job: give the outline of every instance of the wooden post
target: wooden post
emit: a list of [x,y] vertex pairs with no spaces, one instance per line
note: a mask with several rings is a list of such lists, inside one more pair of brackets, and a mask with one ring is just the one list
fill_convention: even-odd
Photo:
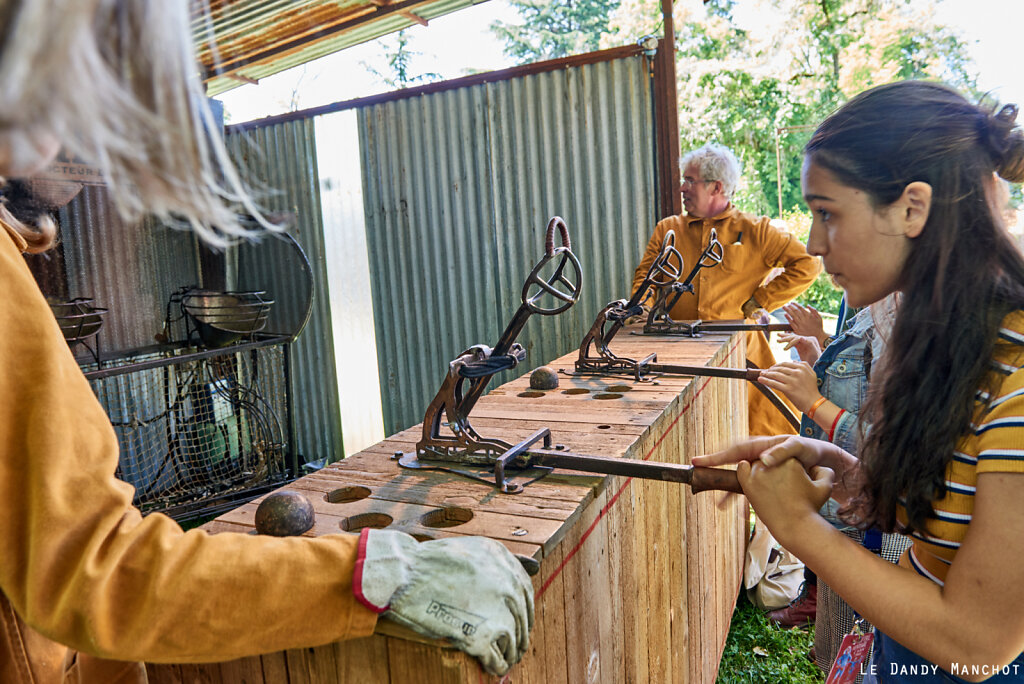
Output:
[[680,192],[681,173],[678,164],[680,156],[680,147],[675,57],[675,42],[673,20],[673,0],[661,0],[665,35],[659,42],[654,64],[655,74],[654,80],[656,113],[657,163],[659,181],[658,192],[660,212],[657,220],[682,213],[682,202]]

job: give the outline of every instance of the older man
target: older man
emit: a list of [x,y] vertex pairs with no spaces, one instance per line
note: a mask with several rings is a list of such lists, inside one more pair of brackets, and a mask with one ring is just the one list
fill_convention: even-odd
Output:
[[[740,179],[740,163],[727,147],[711,143],[691,152],[682,158],[683,180],[681,189],[685,213],[664,219],[658,223],[634,275],[632,290],[636,291],[660,250],[666,231],[674,230],[678,249],[686,262],[684,272],[688,272],[707,244],[711,230],[715,229],[724,253],[722,263],[718,267],[702,269],[693,282],[694,294],[681,296],[669,314],[676,320],[749,319],[782,306],[807,289],[819,273],[819,264],[792,235],[772,225],[767,217],[758,217],[738,211],[730,201]],[[793,432],[792,428],[760,392],[750,392],[750,434],[777,434]],[[747,358],[762,369],[775,363],[766,337],[760,332],[747,334]],[[768,275],[777,268],[784,269],[769,281]]]

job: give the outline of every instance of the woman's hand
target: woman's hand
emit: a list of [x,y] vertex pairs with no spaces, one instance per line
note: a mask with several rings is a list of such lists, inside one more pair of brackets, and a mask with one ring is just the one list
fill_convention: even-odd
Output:
[[768,437],[756,437],[718,452],[693,457],[692,464],[696,466],[715,466],[758,462],[761,466],[772,468],[779,466],[790,460],[796,460],[813,479],[818,479],[814,469],[820,466],[835,473],[837,484],[831,496],[842,504],[851,494],[847,487],[856,487],[859,462],[856,457],[829,442],[792,435],[781,435]]
[[772,467],[760,462],[741,462],[737,468],[737,476],[745,494],[759,517],[783,546],[793,549],[793,543],[800,541],[802,523],[818,516],[821,508],[829,499],[832,489],[834,473],[831,469],[821,466],[813,466],[808,473],[797,459],[788,459],[779,465]]
[[761,371],[758,382],[772,389],[783,393],[801,413],[806,413],[810,408],[821,396],[818,390],[817,377],[811,367],[805,362],[781,362],[765,370]]
[[696,466],[714,466],[736,464],[746,462],[763,461],[765,465],[774,466],[794,457],[807,468],[819,465],[825,465],[825,458],[820,452],[819,445],[827,445],[827,442],[790,435],[755,437],[731,446],[721,451],[692,457],[692,464]]
[[778,335],[779,341],[785,344],[784,350],[795,348],[799,357],[803,362],[812,365],[816,362],[821,353],[821,348],[818,339],[812,336],[806,336],[783,332]]
[[827,338],[820,313],[812,307],[802,305],[795,302],[791,302],[783,307],[784,313],[792,327],[795,334],[803,336],[811,336],[820,341]]

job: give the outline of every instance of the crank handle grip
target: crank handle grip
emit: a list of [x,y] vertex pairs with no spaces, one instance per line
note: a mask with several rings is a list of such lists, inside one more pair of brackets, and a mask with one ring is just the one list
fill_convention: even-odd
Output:
[[691,488],[694,493],[710,490],[718,490],[737,493],[743,493],[735,471],[729,469],[709,467],[693,466]]
[[566,223],[561,217],[556,216],[551,218],[547,227],[545,247],[545,252],[548,257],[553,256],[555,248],[554,241],[554,233],[556,225],[560,233],[562,244],[567,250],[571,251],[571,243]]

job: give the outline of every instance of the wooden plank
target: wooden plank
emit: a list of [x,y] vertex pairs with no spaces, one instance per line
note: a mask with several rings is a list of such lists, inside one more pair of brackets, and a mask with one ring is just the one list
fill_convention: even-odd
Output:
[[388,645],[391,639],[380,635],[374,635],[370,637],[338,642],[333,645],[337,669],[335,677],[331,682],[351,682],[359,684],[386,683],[392,681],[388,668]]
[[[314,527],[303,536],[312,536],[357,531],[363,527],[384,527],[425,538],[437,538],[448,535],[483,535],[498,540],[544,546],[553,545],[563,533],[561,521],[541,518],[521,518],[484,511],[453,507],[446,509],[433,506],[365,499],[345,505],[344,513],[340,514],[329,508],[333,506],[320,499],[312,502],[316,512]],[[224,514],[218,520],[254,527],[255,507],[247,505]],[[453,517],[445,511],[456,511]],[[461,522],[463,514],[470,518]]]
[[223,684],[220,673],[219,665],[215,664],[208,665],[180,664],[181,681],[185,684]]
[[[537,637],[531,636],[531,656],[533,661],[528,670],[528,680],[539,684],[568,684],[568,671],[566,666],[567,638],[565,612],[564,579],[560,572],[564,559],[564,544],[559,544],[545,559],[535,580],[535,630],[539,630]],[[519,674],[518,666],[514,671],[518,678]]]
[[565,537],[562,546],[565,557],[561,575],[563,581],[566,640],[566,663],[569,682],[598,682],[601,670],[601,638],[598,607],[603,601],[612,600],[618,589],[609,585],[606,568],[601,566],[597,554],[603,545],[602,538],[606,536],[603,518],[599,520],[603,507],[607,504],[607,488]]
[[173,664],[162,664],[156,665],[152,664],[148,664],[146,669],[148,678],[148,684],[182,684],[184,681],[181,674],[180,666]]
[[269,654],[264,654],[260,657],[262,664],[264,676],[264,682],[288,682],[288,674],[286,654],[283,651]]
[[461,684],[469,682],[491,682],[497,679],[488,676],[474,659],[454,649],[438,647],[400,639],[388,638],[388,669],[392,681],[397,683],[412,682],[428,682],[440,684]]
[[261,660],[259,656],[255,656],[221,663],[219,667],[223,684],[247,684],[265,681]]

